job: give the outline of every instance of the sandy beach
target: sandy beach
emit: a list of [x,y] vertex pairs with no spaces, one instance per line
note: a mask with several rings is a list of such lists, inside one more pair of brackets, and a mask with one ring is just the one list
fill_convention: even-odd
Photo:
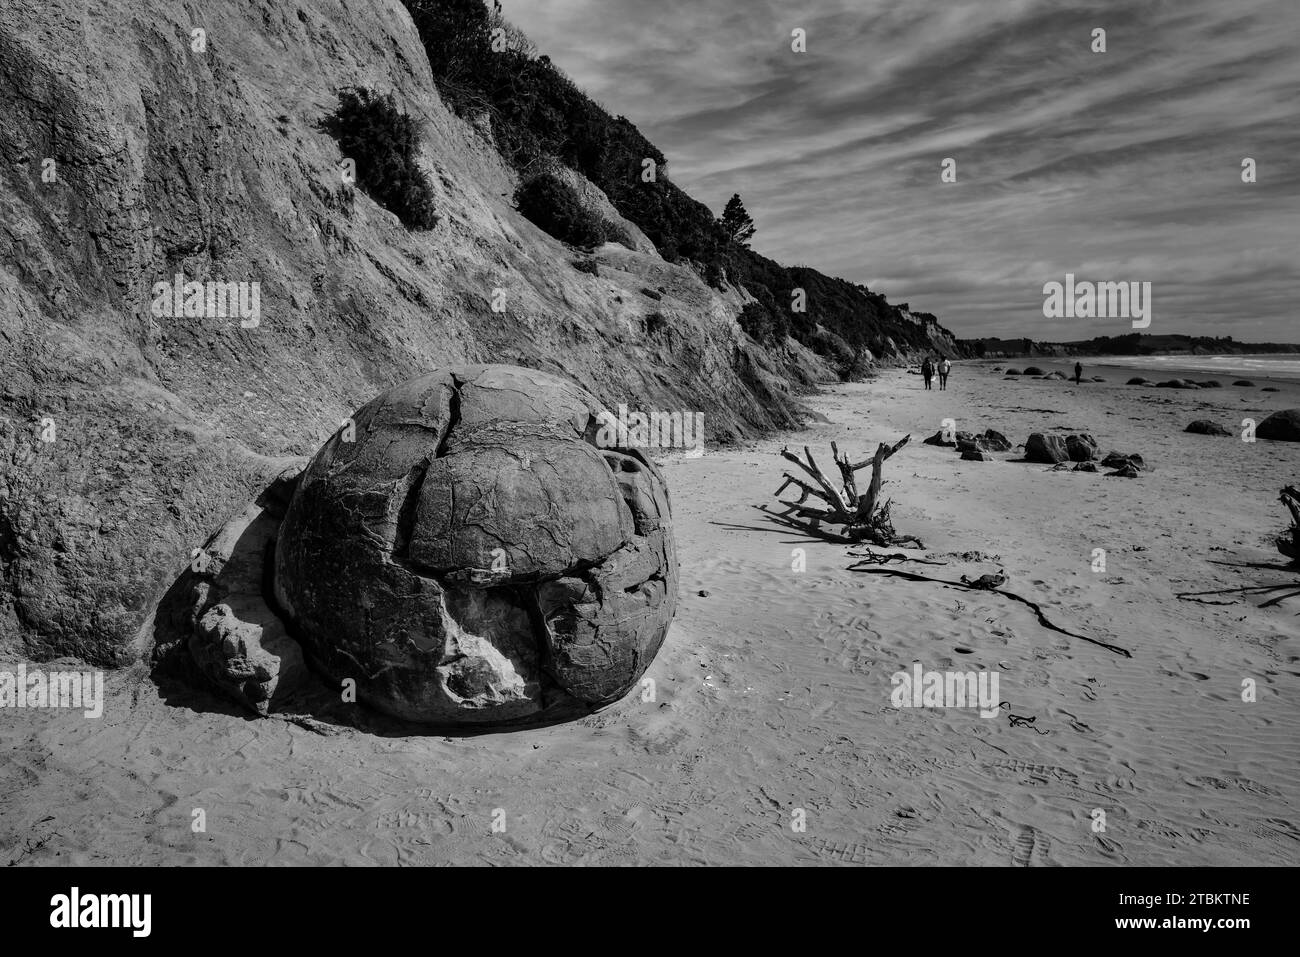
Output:
[[[808,398],[825,420],[802,432],[665,462],[681,559],[681,605],[665,645],[647,674],[655,685],[575,723],[473,736],[367,734],[332,721],[251,718],[206,693],[162,694],[143,668],[108,674],[104,715],[11,710],[0,724],[0,862],[28,864],[610,864],[1293,865],[1300,861],[1300,597],[1261,609],[1263,599],[1219,594],[1214,605],[1174,598],[1176,593],[1295,581],[1270,542],[1287,522],[1276,493],[1297,478],[1300,444],[1240,441],[1240,420],[1300,405],[1300,385],[1184,391],[1123,386],[1138,370],[1086,366],[1106,383],[1003,379],[992,367],[1018,361],[958,364],[947,391],[923,391],[919,376],[896,370]],[[926,543],[908,554],[947,564],[890,566],[947,579],[1004,571],[1007,588],[1036,602],[1061,627],[1130,649],[1131,659],[1042,628],[1029,609],[999,595],[851,572],[849,550],[773,527],[752,506],[771,502],[783,468],[778,449],[807,445],[826,462],[831,440],[861,455],[911,432],[912,440],[884,469],[896,528]],[[1105,451],[1140,452],[1151,468],[1133,480],[1017,462],[1020,450],[969,463],[951,449],[920,444],[949,417],[963,431],[999,430],[1019,444],[1033,431],[1088,431]],[[993,719],[969,709],[893,708],[890,676],[919,662],[926,670],[997,670],[1005,708]],[[1233,437],[1184,434],[1186,424],[1202,417],[1222,422]],[[1254,680],[1257,701],[1242,701],[1243,680]],[[1105,550],[1105,571],[1093,571],[1097,548]],[[1032,362],[1048,370],[1073,362]],[[200,809],[206,830],[191,829]]]

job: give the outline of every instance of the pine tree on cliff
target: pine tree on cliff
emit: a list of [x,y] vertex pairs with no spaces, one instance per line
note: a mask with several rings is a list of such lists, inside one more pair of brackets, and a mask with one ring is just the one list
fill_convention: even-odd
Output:
[[723,228],[731,239],[738,244],[747,247],[749,242],[756,230],[754,223],[744,206],[738,194],[733,194],[732,198],[726,204],[720,223]]

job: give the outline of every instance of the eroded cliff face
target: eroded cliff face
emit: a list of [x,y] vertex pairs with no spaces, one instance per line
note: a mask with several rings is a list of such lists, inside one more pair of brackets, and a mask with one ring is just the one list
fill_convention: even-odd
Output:
[[[98,664],[122,664],[138,653],[159,595],[212,530],[243,507],[293,456],[309,455],[372,395],[422,372],[451,363],[498,362],[529,366],[572,377],[609,406],[704,412],[710,444],[797,422],[797,386],[829,376],[830,370],[798,346],[774,361],[738,331],[739,293],[711,291],[687,268],[667,264],[653,252],[606,245],[590,256],[549,238],[512,210],[515,181],[485,134],[451,115],[437,96],[417,34],[399,0],[212,0],[200,4],[152,0],[7,0],[0,10],[0,618],[0,651],[44,659],[68,654]],[[395,93],[404,110],[424,121],[424,155],[441,219],[433,230],[414,233],[341,178],[337,144],[316,125],[336,104],[335,90],[357,84]],[[190,282],[258,283],[257,319],[160,315],[154,285],[179,276]],[[573,268],[593,258],[597,274]]]

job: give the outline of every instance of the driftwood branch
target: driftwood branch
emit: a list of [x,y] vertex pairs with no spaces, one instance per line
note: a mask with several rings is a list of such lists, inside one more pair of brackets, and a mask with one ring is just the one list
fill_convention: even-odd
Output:
[[[867,521],[875,512],[882,482],[883,463],[905,445],[911,439],[909,434],[893,446],[881,444],[869,462],[872,467],[872,475],[867,493],[858,500],[857,515],[859,521]],[[860,465],[850,467],[855,471],[869,463],[865,459]]]
[[1276,541],[1278,551],[1294,563],[1300,563],[1300,490],[1293,486],[1283,487],[1280,493],[1280,500],[1289,510],[1291,517],[1291,524],[1287,535],[1278,537]]
[[1015,593],[999,588],[958,581],[944,580],[892,568],[876,567],[863,567],[855,565],[848,570],[871,574],[882,574],[900,577],[910,580],[936,583],[964,589],[994,592],[1003,595],[1027,606],[1033,610],[1040,624],[1053,631],[1088,642],[1128,658],[1132,657],[1131,653],[1125,648],[1065,630],[1051,622],[1038,604]]
[[946,566],[948,562],[926,560],[898,552],[889,553],[859,552],[850,551],[848,554],[852,557],[861,558],[860,565],[883,565],[894,561],[937,566]]

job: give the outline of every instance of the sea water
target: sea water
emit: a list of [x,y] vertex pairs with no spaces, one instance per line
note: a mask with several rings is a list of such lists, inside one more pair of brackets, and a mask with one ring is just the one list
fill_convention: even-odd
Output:
[[[1121,357],[1094,357],[1077,359],[1084,365],[1124,367],[1166,373],[1172,378],[1182,377],[1178,373],[1210,373],[1222,378],[1234,379],[1239,378],[1267,377],[1300,381],[1300,354],[1273,354],[1269,355],[1234,355],[1218,356],[1184,355]],[[1056,363],[1072,359],[1066,357],[1055,359]]]

